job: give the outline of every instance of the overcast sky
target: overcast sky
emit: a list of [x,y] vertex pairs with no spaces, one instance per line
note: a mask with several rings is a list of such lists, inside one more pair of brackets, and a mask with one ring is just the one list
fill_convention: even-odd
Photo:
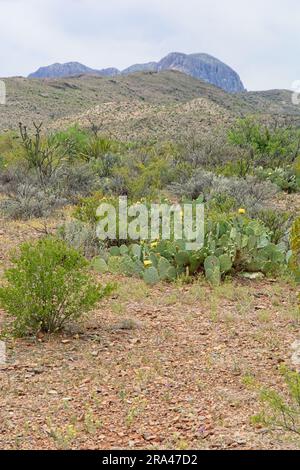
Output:
[[135,63],[158,60],[171,51],[190,53],[205,52],[213,55],[231,66],[238,72],[246,87],[251,90],[278,88],[291,88],[293,82],[300,79],[300,63],[298,52],[300,41],[300,0],[0,0],[0,76],[27,75],[41,66],[59,62],[78,61],[97,69],[113,66],[123,69]]

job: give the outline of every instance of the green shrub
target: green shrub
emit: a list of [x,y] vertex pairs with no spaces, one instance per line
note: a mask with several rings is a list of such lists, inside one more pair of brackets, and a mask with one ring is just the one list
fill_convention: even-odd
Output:
[[255,175],[262,180],[267,180],[271,182],[280,188],[280,189],[289,193],[294,193],[300,190],[299,182],[297,180],[295,169],[292,167],[281,168],[269,169],[265,169],[260,167],[255,171]]
[[228,213],[232,212],[238,208],[238,204],[236,200],[232,197],[228,195],[225,193],[219,192],[221,193],[215,192],[210,199],[207,205],[207,209],[211,212],[224,213]]
[[254,423],[260,423],[271,428],[273,430],[282,430],[293,433],[300,436],[300,376],[298,372],[288,370],[285,365],[279,369],[284,378],[288,391],[288,398],[286,398],[274,390],[265,388],[260,393],[260,399],[264,406],[263,411],[253,419]]
[[57,132],[54,136],[55,142],[60,146],[64,147],[68,147],[68,159],[71,161],[78,160],[84,152],[87,145],[90,137],[87,131],[81,129],[76,125],[60,132]]
[[74,217],[78,220],[82,222],[87,223],[93,226],[97,224],[98,219],[96,213],[98,208],[103,200],[103,194],[100,192],[95,192],[92,196],[80,198],[79,202],[77,206],[74,211]]
[[111,284],[103,288],[93,281],[90,274],[87,270],[88,263],[80,253],[69,247],[62,241],[51,238],[45,238],[33,243],[26,243],[20,246],[20,253],[13,256],[11,261],[14,266],[5,272],[6,284],[0,288],[0,301],[1,305],[13,319],[12,331],[17,337],[42,331],[51,333],[61,330],[66,323],[78,319],[85,313],[91,310],[103,296],[109,293],[112,288]]
[[277,244],[283,241],[286,237],[289,231],[291,223],[291,214],[279,210],[271,209],[264,209],[256,213],[256,218],[262,222],[270,231],[271,242]]
[[229,130],[228,137],[230,143],[236,146],[241,150],[240,167],[240,172],[239,176],[244,177],[256,166],[261,165],[264,167],[270,167],[275,168],[280,166],[284,163],[286,165],[293,165],[299,155],[300,150],[299,141],[300,136],[298,128],[286,127],[275,121],[267,124],[250,115],[245,118],[238,119],[234,126]]

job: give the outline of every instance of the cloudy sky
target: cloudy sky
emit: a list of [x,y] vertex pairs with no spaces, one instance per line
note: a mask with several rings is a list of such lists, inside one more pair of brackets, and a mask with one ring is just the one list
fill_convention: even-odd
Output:
[[93,68],[103,68],[113,66],[124,68],[135,63],[157,60],[172,51],[189,53],[196,52],[205,52],[215,56],[234,68],[240,75],[246,87],[251,90],[278,88],[291,88],[293,82],[300,79],[300,62],[297,48],[300,43],[300,0],[0,0],[0,76],[26,75],[42,66],[57,62],[79,61]]

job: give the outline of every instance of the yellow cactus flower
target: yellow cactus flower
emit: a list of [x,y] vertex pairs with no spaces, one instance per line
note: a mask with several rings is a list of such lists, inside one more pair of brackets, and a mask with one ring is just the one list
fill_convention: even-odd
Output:
[[238,212],[240,215],[245,215],[246,214],[246,210],[244,208],[240,208]]
[[144,266],[147,267],[152,266],[152,262],[149,260],[145,260],[144,262]]
[[151,248],[156,248],[158,246],[158,242],[156,241],[155,241],[151,243]]

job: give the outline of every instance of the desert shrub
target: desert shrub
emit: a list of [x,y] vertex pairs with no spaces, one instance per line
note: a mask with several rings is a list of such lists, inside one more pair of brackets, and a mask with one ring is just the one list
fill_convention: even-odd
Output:
[[193,174],[191,178],[186,181],[171,184],[168,189],[172,193],[177,196],[182,198],[186,198],[191,200],[195,200],[201,195],[203,196],[204,200],[208,199],[211,192],[213,183],[216,177],[213,173],[201,169],[197,169]]
[[268,201],[274,197],[278,190],[276,186],[269,182],[261,181],[251,175],[244,178],[233,177],[229,178],[216,175],[214,173],[199,169],[194,172],[192,177],[186,181],[174,183],[168,187],[169,191],[173,194],[179,197],[191,200],[196,200],[201,196],[204,201],[211,201],[217,204],[217,200],[225,202],[228,207],[235,209],[243,207],[252,212],[256,211],[267,205]]
[[100,180],[93,168],[92,165],[87,164],[75,165],[65,165],[58,169],[52,177],[47,186],[49,188],[71,203],[76,202],[79,196],[85,197],[89,195],[99,188],[100,184]]
[[82,157],[88,162],[100,160],[106,155],[117,153],[119,149],[119,145],[118,143],[107,138],[98,136],[97,133],[93,133],[89,138],[86,143],[86,145],[82,153]]
[[263,411],[258,415],[253,418],[253,422],[256,423],[262,424],[274,430],[282,430],[293,433],[300,436],[300,376],[298,372],[289,370],[286,366],[282,366],[280,370],[287,386],[288,396],[286,397],[280,394],[273,389],[265,388],[260,391],[260,398],[263,405]]
[[108,204],[114,207],[117,215],[116,220],[116,235],[115,239],[107,239],[102,241],[107,247],[111,246],[120,245],[124,243],[129,243],[129,240],[120,239],[119,233],[120,229],[119,224],[119,219],[118,215],[119,211],[119,198],[113,196],[109,197],[103,197],[102,193],[96,193],[90,197],[80,199],[79,203],[75,209],[73,213],[75,219],[89,226],[91,231],[93,229],[96,236],[96,227],[100,220],[101,220],[97,214],[97,210],[101,204]]
[[57,231],[57,236],[63,240],[70,246],[79,251],[87,258],[91,258],[97,255],[100,247],[100,243],[97,237],[95,227],[77,220],[73,220],[60,226]]
[[101,181],[101,185],[103,193],[113,195],[128,196],[131,190],[131,179],[128,172],[126,168],[122,168],[114,172],[110,178],[103,178]]
[[79,252],[69,247],[62,241],[51,238],[44,238],[35,243],[26,243],[20,246],[20,254],[15,254],[11,260],[13,267],[5,272],[6,284],[0,288],[0,299],[1,305],[13,319],[12,330],[16,336],[22,336],[40,331],[52,333],[61,330],[67,323],[78,319],[85,313],[91,310],[104,295],[108,294],[112,286],[101,287],[93,281],[90,274],[87,270],[88,263]]
[[66,204],[66,200],[62,199],[56,194],[42,189],[42,188],[26,184],[20,184],[15,190],[15,192],[5,199],[0,202],[0,211],[3,216],[15,220],[26,220],[34,218],[41,218],[50,216],[53,212],[53,211]]
[[245,179],[241,178],[216,178],[215,177],[211,192],[211,196],[215,193],[224,193],[237,201],[237,207],[243,207],[247,209],[249,213],[253,212],[267,205],[270,200],[274,197],[277,192],[276,186],[268,182],[261,182],[256,178],[248,175]]
[[55,141],[58,145],[60,147],[68,148],[68,152],[67,156],[69,161],[74,161],[82,158],[82,154],[83,154],[88,143],[89,135],[87,131],[80,128],[76,125],[65,130],[55,133],[53,137]]
[[45,217],[51,215],[56,209],[69,203],[73,203],[77,202],[79,196],[87,196],[93,192],[99,185],[100,181],[89,165],[80,165],[64,165],[59,167],[42,185],[39,178],[35,172],[26,168],[21,169],[15,165],[6,168],[0,174],[0,192],[7,198],[0,202],[0,211],[7,217],[14,219],[29,219],[35,217]]
[[200,167],[208,169],[214,169],[220,166],[227,164],[227,162],[234,160],[238,157],[239,152],[236,148],[228,142],[227,133],[223,128],[210,133],[196,134],[192,132],[189,132],[181,139],[177,153],[176,158],[177,163],[180,164],[184,163],[194,170]]
[[9,131],[11,132],[6,132],[0,135],[0,155],[8,154],[16,149],[16,141],[17,135],[13,132]]
[[79,199],[78,203],[74,211],[73,215],[76,219],[80,221],[91,225],[92,226],[96,226],[98,219],[96,213],[99,206],[103,200],[104,196],[103,196],[102,192],[97,192],[92,195],[88,197],[84,197]]
[[298,188],[300,188],[300,157],[298,157],[295,162],[294,168],[296,176],[296,180]]
[[120,164],[120,156],[116,154],[110,153],[106,154],[105,153],[102,157],[98,157],[94,162],[93,160],[93,171],[101,178],[107,178],[112,176],[114,170],[119,168]]
[[148,165],[138,164],[136,168],[136,177],[132,179],[130,187],[129,196],[133,199],[137,200],[146,197],[158,197],[160,192],[165,189],[168,184],[173,180],[172,169],[169,161],[162,158],[154,158]]
[[224,213],[230,213],[237,209],[238,205],[239,205],[235,199],[225,193],[222,193],[214,192],[211,196],[207,204],[207,208],[209,212]]
[[60,145],[55,138],[55,136],[43,136],[42,131],[42,124],[38,125],[34,124],[34,134],[32,137],[29,133],[27,127],[20,123],[19,127],[22,146],[24,151],[24,158],[28,166],[28,168],[34,171],[38,179],[41,186],[46,185],[48,181],[55,173],[60,166],[67,158],[69,149]]
[[7,195],[9,196],[17,191],[19,186],[23,184],[35,186],[39,185],[36,175],[32,174],[26,166],[22,168],[15,163],[11,165],[6,164],[4,168],[0,171],[0,191],[3,195]]
[[255,170],[255,175],[261,180],[267,180],[271,182],[280,188],[280,189],[289,193],[293,193],[297,192],[300,188],[299,184],[297,180],[295,169],[293,167],[281,168],[269,169],[265,169],[261,167]]
[[228,133],[228,138],[230,143],[236,146],[242,151],[240,162],[240,176],[245,177],[253,167],[260,165],[273,168],[293,164],[299,155],[300,149],[300,134],[298,129],[288,127],[278,122],[273,122],[265,123],[253,116],[249,116],[238,120]]
[[293,255],[292,256],[291,262],[290,264],[294,274],[295,274],[296,281],[300,282],[300,218],[297,218],[293,225],[291,233],[291,247]]
[[291,215],[288,213],[270,208],[268,209],[264,209],[259,211],[255,214],[257,219],[261,221],[270,231],[271,242],[277,244],[288,239],[289,235],[289,231],[291,224]]

